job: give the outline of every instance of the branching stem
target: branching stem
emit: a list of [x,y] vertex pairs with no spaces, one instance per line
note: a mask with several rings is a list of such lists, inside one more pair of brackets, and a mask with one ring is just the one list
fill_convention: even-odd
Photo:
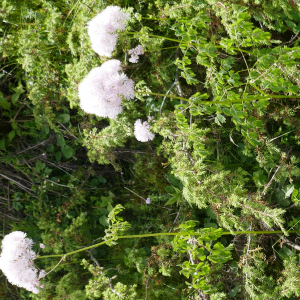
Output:
[[[256,96],[231,100],[219,101],[197,101],[197,104],[208,104],[206,105],[215,104],[220,104],[218,105],[235,103],[263,100],[268,100],[272,98],[275,99],[291,99],[300,98],[300,95],[287,96],[285,95],[267,95],[265,96]],[[153,93],[148,91],[146,92],[140,92],[136,91],[136,93],[141,94],[147,94],[159,96],[164,97],[168,97],[185,101],[191,101],[191,99],[189,99],[177,96],[166,94]]]
[[[118,236],[117,239],[139,238],[143,238],[159,236],[185,236],[183,235],[192,236],[203,235],[203,232],[171,232],[166,233],[160,233],[146,234],[134,235]],[[105,244],[111,241],[116,241],[116,237],[111,239],[107,240],[97,244],[77,250],[64,254],[53,255],[41,256],[37,256],[36,260],[37,259],[44,258],[69,256],[73,254],[91,249],[92,249]],[[222,235],[230,235],[235,234],[233,235],[248,234],[280,234],[285,233],[282,231],[237,231],[232,233],[230,232],[222,232]],[[299,231],[289,231],[289,233],[299,233]]]

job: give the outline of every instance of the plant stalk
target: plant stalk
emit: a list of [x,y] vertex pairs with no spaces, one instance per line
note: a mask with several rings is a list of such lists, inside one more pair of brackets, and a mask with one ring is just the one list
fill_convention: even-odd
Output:
[[[237,103],[250,101],[265,100],[269,100],[270,98],[279,99],[287,99],[300,98],[300,95],[289,96],[281,95],[269,95],[265,96],[256,96],[231,100],[219,101],[198,101],[197,104],[224,104]],[[147,94],[159,96],[163,97],[167,97],[181,100],[186,101],[191,101],[191,99],[189,99],[177,96],[167,94],[163,94],[148,92],[149,91],[145,92],[137,92],[135,93],[142,94]]]
[[[84,251],[98,247],[107,243],[118,239],[137,238],[151,237],[160,236],[180,236],[185,235],[194,236],[201,235],[204,233],[202,232],[173,232],[171,233],[156,233],[150,234],[132,235],[118,236],[120,237],[110,239],[94,245],[77,250],[70,252],[66,254],[51,255],[41,256],[37,256],[36,259],[45,258],[70,256],[70,255]],[[284,232],[282,231],[238,231],[234,232],[222,232],[222,235],[230,235],[249,234],[281,234]],[[289,233],[299,233],[299,231],[289,231]]]

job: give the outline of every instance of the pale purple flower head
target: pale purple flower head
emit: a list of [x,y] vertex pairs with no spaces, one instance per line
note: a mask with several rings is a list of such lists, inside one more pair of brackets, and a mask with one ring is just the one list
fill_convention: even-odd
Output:
[[43,243],[40,243],[40,248],[43,248],[41,249],[45,248],[45,245]]
[[112,53],[115,48],[117,42],[118,36],[117,31],[121,31],[125,30],[126,26],[126,20],[128,19],[129,15],[120,11],[120,7],[116,6],[109,6],[90,21],[88,23],[88,33],[92,43],[92,49],[101,56],[111,57]]
[[141,142],[146,142],[152,140],[154,140],[153,139],[155,135],[149,131],[150,127],[150,126],[147,121],[143,122],[139,119],[135,121],[134,128],[134,134],[137,140]]
[[137,63],[139,58],[139,54],[140,55],[144,54],[144,49],[142,45],[138,45],[138,46],[128,51],[129,54],[131,54],[131,56],[129,60],[129,61],[133,63]]
[[122,97],[127,100],[134,98],[134,82],[123,73],[119,73],[122,71],[121,62],[118,60],[110,60],[91,70],[84,80],[80,83],[78,88],[80,101],[80,106],[85,112],[96,115],[101,117],[116,118],[118,114],[122,112],[123,109],[121,104],[122,100]]
[[35,267],[33,261],[36,257],[36,253],[32,250],[33,240],[26,237],[26,233],[19,231],[15,231],[3,237],[2,244],[2,252],[0,258],[0,268],[11,284],[16,285],[23,288],[36,294],[39,293],[39,288],[41,288],[39,281],[40,277],[39,276],[38,271]]
[[149,198],[146,199],[146,204],[150,204],[151,203],[151,199]]
[[46,274],[45,270],[41,270],[39,274],[39,279],[43,278],[47,275]]

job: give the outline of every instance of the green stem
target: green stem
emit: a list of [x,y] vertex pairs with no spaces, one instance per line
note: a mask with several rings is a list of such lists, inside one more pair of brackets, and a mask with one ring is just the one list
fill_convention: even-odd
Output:
[[[182,41],[181,40],[175,39],[174,39],[162,36],[150,34],[146,34],[151,37],[161,38],[163,39],[172,41],[180,43],[187,43]],[[144,35],[143,33],[135,32],[126,32],[126,34],[140,35]]]
[[174,20],[170,18],[151,18],[141,17],[142,19],[149,20],[156,20],[160,21],[169,20]]
[[[223,101],[199,101],[196,103],[201,104],[224,104],[237,103],[247,101],[263,100],[267,100],[271,98],[280,99],[285,99],[300,98],[300,95],[289,96],[281,95],[268,95],[264,96],[256,96],[245,98],[231,100]],[[189,99],[172,95],[163,94],[148,92],[137,92],[135,93],[142,94],[149,94],[163,97],[167,97],[181,100],[185,101],[189,101],[192,99]]]
[[[206,45],[204,44],[196,43],[188,41],[189,42],[176,39],[166,37],[157,35],[155,35],[147,33],[148,36],[153,37],[160,38],[171,41],[177,42],[181,44],[191,45],[193,46]],[[231,49],[242,52],[249,54],[253,54],[252,53],[251,51],[248,51],[237,48],[232,47]],[[126,32],[126,34],[139,35],[145,35],[144,33],[134,32]],[[224,48],[226,47],[215,45],[213,46],[216,48]]]
[[178,48],[178,46],[174,46],[170,47],[161,48],[158,50],[143,50],[146,52],[158,52],[160,50],[171,49]]
[[165,96],[170,98],[179,99],[185,101],[190,101],[190,100],[185,98],[172,95],[170,95],[155,93],[150,92],[146,91],[148,92],[137,92],[135,93],[142,94],[147,94],[161,96],[161,97],[165,97]]
[[[151,234],[131,235],[121,236],[117,237],[117,239],[138,238],[150,237],[163,236],[180,236],[185,235],[192,236],[203,235],[203,232],[173,232],[171,233],[155,233]],[[37,256],[36,260],[37,259],[43,258],[58,257],[64,257],[69,256],[73,254],[91,249],[98,247],[112,241],[116,240],[116,238],[112,238],[112,239],[87,247],[67,253],[68,254],[53,255],[41,256]],[[280,234],[285,233],[282,231],[238,231],[234,232],[222,232],[222,235],[230,235],[249,234]],[[299,231],[289,231],[289,233],[299,233]]]

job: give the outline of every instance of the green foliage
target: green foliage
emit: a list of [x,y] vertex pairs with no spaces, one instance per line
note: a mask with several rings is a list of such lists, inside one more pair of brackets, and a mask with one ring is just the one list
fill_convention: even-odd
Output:
[[[201,235],[197,239],[186,236],[175,237],[173,243],[174,251],[181,253],[184,252],[188,252],[189,256],[189,260],[184,262],[179,266],[183,269],[179,272],[188,278],[192,277],[192,282],[187,284],[195,289],[199,289],[205,293],[210,294],[214,292],[214,289],[211,283],[214,279],[214,274],[210,274],[214,268],[214,264],[218,264],[219,266],[231,259],[231,255],[232,245],[225,248],[220,242],[212,244],[212,242],[216,240],[222,236],[222,229],[206,228],[201,230]],[[178,226],[181,230],[191,232],[191,229],[197,224],[193,221],[189,221]]]
[[124,208],[119,204],[113,208],[110,212],[108,216],[107,223],[110,225],[108,229],[105,229],[105,235],[104,240],[109,241],[106,243],[110,246],[117,244],[114,241],[120,236],[124,234],[124,232],[130,228],[130,224],[127,221],[123,222],[123,218],[116,215],[118,215]]
[[89,265],[87,261],[83,260],[82,262],[85,268],[88,268],[89,272],[94,276],[90,279],[88,284],[86,287],[86,293],[87,299],[98,299],[102,296],[108,299],[118,300],[126,298],[131,299],[136,299],[136,285],[130,285],[129,287],[119,282],[113,287],[112,282],[113,278],[108,278],[103,272],[100,268],[96,267],[96,268],[91,265]]
[[[108,245],[66,257],[57,268],[43,279],[45,286],[37,296],[9,285],[1,279],[1,297],[28,299],[182,299],[207,296],[211,299],[292,299],[300,296],[296,234],[292,234],[276,244],[268,235],[222,236],[223,230],[282,230],[287,237],[289,229],[299,230],[300,173],[299,164],[299,68],[300,50],[297,35],[300,29],[299,6],[295,1],[227,0],[125,1],[111,0],[108,5],[121,5],[130,15],[127,30],[120,35],[113,57],[120,60],[127,76],[135,81],[136,99],[122,102],[124,110],[115,120],[109,120],[84,113],[79,106],[78,85],[92,68],[99,66],[107,59],[96,55],[91,49],[86,24],[107,5],[100,1],[4,0],[1,4],[0,14],[3,21],[0,25],[1,45],[0,95],[1,131],[0,139],[1,215],[4,235],[14,229],[25,231],[37,244],[44,243],[43,254],[63,254],[96,244],[99,239],[110,240]],[[134,137],[133,123],[139,118],[148,121],[156,135],[154,142],[141,144]],[[189,234],[173,238],[166,236],[127,240],[117,237],[158,232],[173,232],[176,228]],[[137,64],[129,64],[128,50],[142,43],[146,51]],[[49,271],[59,263],[56,258],[45,258],[36,261],[38,268]],[[202,234],[193,238],[194,231]]]

